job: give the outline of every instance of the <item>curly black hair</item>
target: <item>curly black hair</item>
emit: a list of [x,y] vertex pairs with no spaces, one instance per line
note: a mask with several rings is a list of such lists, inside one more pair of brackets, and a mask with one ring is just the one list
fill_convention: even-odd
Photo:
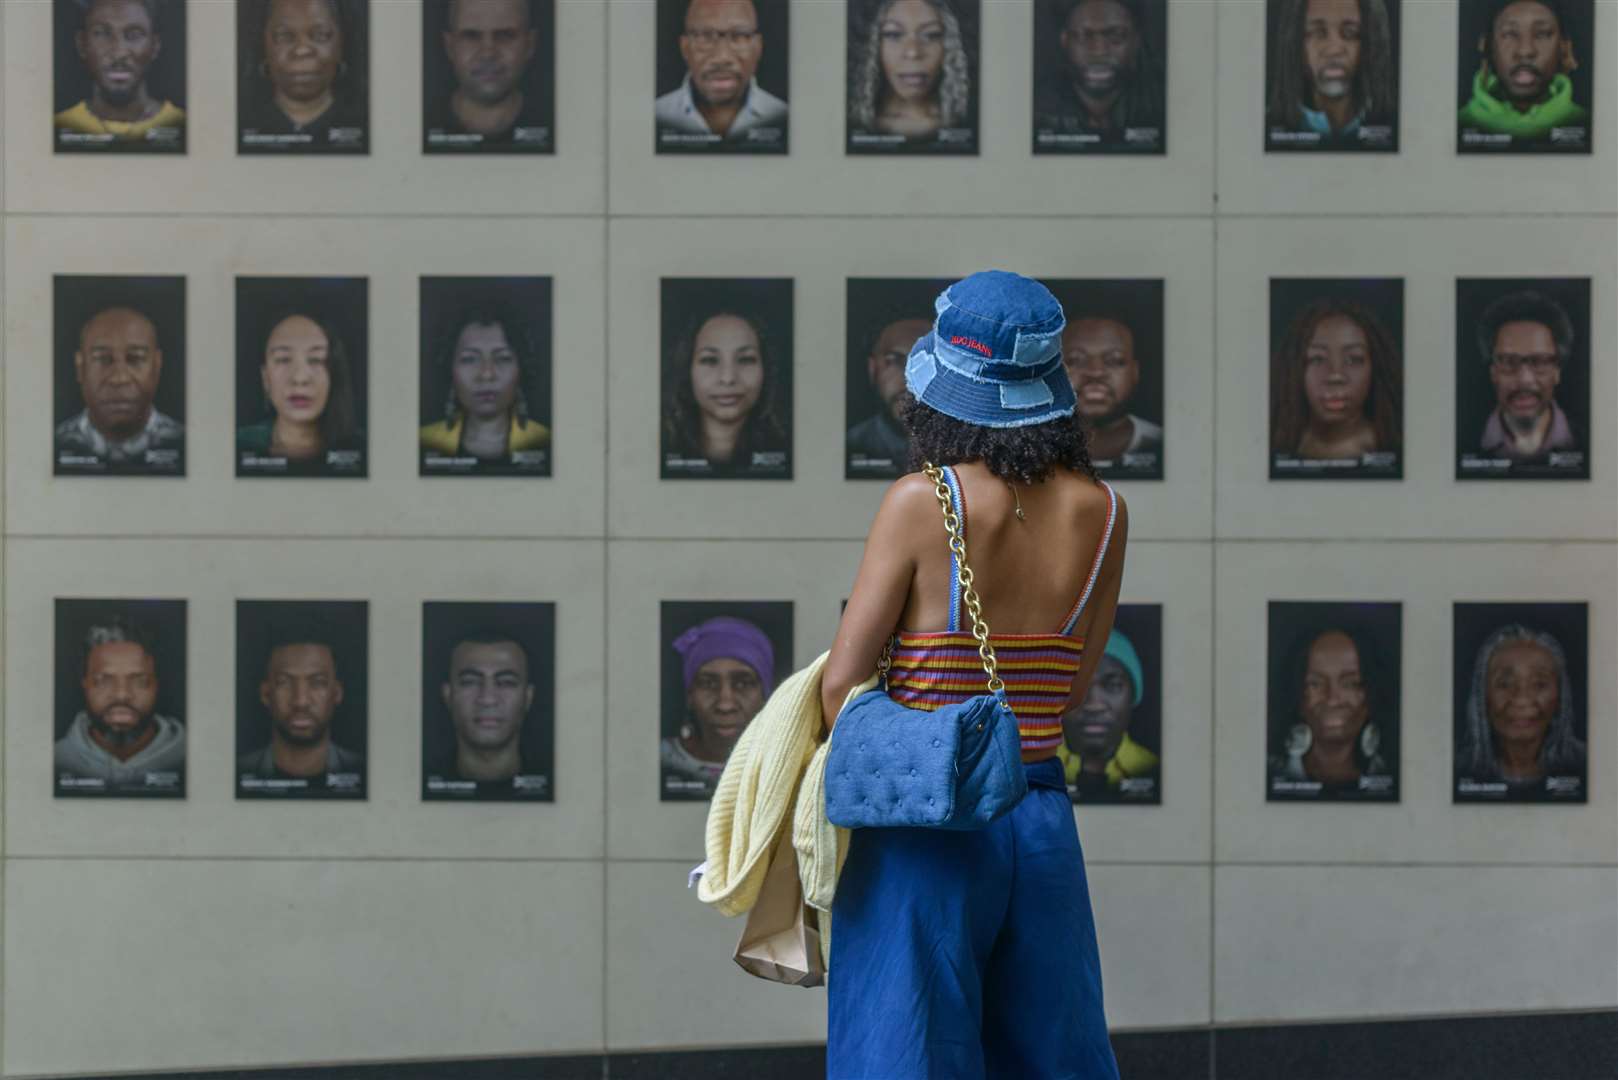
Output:
[[1074,470],[1094,479],[1098,478],[1089,453],[1088,438],[1075,415],[1033,425],[1007,428],[991,428],[956,420],[918,401],[906,393],[900,415],[910,435],[910,470],[919,470],[925,462],[945,466],[980,460],[993,474],[1005,480],[1031,484],[1046,480],[1058,467]]

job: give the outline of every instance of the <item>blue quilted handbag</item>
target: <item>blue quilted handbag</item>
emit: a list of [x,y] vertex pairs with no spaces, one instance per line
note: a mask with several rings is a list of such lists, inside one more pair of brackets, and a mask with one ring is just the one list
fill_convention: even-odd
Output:
[[1006,700],[966,558],[965,545],[942,471],[929,464],[926,469],[941,500],[963,599],[971,618],[987,678],[987,693],[932,711],[911,709],[893,700],[886,690],[886,674],[891,658],[891,638],[879,664],[884,686],[859,696],[844,708],[833,728],[824,781],[826,816],[833,824],[847,828],[913,826],[969,830],[983,827],[1014,808],[1028,791],[1017,721]]

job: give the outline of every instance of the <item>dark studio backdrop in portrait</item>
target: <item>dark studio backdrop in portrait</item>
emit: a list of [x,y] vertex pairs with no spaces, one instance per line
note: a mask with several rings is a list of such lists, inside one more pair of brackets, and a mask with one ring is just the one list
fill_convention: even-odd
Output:
[[183,0],[53,0],[53,147],[57,153],[185,153],[187,148],[186,6]]
[[53,791],[56,797],[184,798],[186,792],[187,696],[186,602],[180,599],[56,599],[53,758]]
[[793,279],[664,278],[661,283],[660,477],[664,478],[789,479],[793,476],[792,428]]
[[663,601],[660,616],[660,800],[665,801],[709,800],[731,750],[776,686],[793,671],[793,604],[789,601]]
[[1090,455],[1101,477],[1111,480],[1162,480],[1165,466],[1164,395],[1165,372],[1162,280],[1102,280],[1052,279],[1044,282],[1061,304],[1067,321],[1062,337],[1064,363],[1077,398],[1076,412],[1088,435]]
[[904,375],[910,349],[933,328],[935,299],[954,279],[850,278],[846,280],[845,479],[895,479],[909,470],[909,435],[898,414],[908,398]]
[[367,154],[370,140],[369,0],[238,0],[238,154]]
[[368,613],[366,601],[236,601],[236,798],[365,798],[367,789]]
[[1591,280],[1480,278],[1456,280],[1456,479],[1589,479],[1592,414],[1590,395]]
[[1401,604],[1382,602],[1269,602],[1266,801],[1400,801]]
[[422,799],[426,800],[551,802],[555,797],[555,604],[519,602],[430,602],[423,604],[423,642],[421,680]]
[[551,329],[551,279],[539,277],[424,277],[420,280],[419,475],[550,476],[553,463]]
[[547,154],[555,152],[555,0],[426,0],[422,4],[423,153],[432,154]]
[[846,152],[850,154],[914,153],[919,154],[977,154],[979,113],[979,0],[852,0],[848,3]]
[[1591,153],[1593,144],[1594,70],[1596,61],[1594,0],[1462,0],[1459,24],[1457,76],[1457,149],[1459,153]]
[[747,153],[786,154],[789,148],[789,0],[657,0],[656,99],[653,105],[657,153]]
[[1267,24],[1264,149],[1268,152],[1396,152],[1399,148],[1399,36],[1402,0],[1267,0]]
[[1403,477],[1404,387],[1403,364],[1404,328],[1403,279],[1271,279],[1270,288],[1270,479],[1399,479]]
[[1034,154],[1165,154],[1167,149],[1167,0],[1036,0],[1033,48],[1034,86],[1033,150]]
[[368,355],[367,278],[245,278],[236,280],[236,472],[237,476],[363,477],[367,475]]
[[1063,741],[1058,752],[1073,803],[1156,805],[1162,802],[1163,712],[1162,604],[1119,604],[1112,629],[1084,700],[1062,717]]
[[58,275],[53,278],[53,471],[55,475],[185,475],[186,369],[185,279],[181,277],[117,277]]
[[1532,802],[1585,804],[1589,799],[1588,752],[1588,605],[1584,603],[1490,603],[1455,603],[1453,613],[1454,802]]

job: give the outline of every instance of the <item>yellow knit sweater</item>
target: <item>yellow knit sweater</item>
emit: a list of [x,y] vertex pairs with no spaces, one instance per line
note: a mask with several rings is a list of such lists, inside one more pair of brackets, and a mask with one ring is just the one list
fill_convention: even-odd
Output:
[[[706,868],[698,884],[698,898],[730,917],[748,912],[756,901],[781,829],[790,824],[805,901],[818,912],[823,955],[829,954],[831,905],[837,878],[848,850],[848,830],[833,826],[825,817],[824,782],[825,758],[829,747],[820,700],[822,675],[828,654],[823,652],[816,660],[781,683],[742,734],[728,760],[711,802],[706,827]],[[875,675],[849,693],[849,699],[876,686]]]

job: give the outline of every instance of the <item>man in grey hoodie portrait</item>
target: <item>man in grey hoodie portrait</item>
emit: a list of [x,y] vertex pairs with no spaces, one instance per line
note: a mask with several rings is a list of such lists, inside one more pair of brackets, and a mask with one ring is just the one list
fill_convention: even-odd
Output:
[[119,616],[92,622],[82,640],[80,685],[84,703],[55,747],[55,767],[58,791],[93,794],[182,794],[186,739],[185,727],[179,719],[156,713],[160,681],[149,631]]

